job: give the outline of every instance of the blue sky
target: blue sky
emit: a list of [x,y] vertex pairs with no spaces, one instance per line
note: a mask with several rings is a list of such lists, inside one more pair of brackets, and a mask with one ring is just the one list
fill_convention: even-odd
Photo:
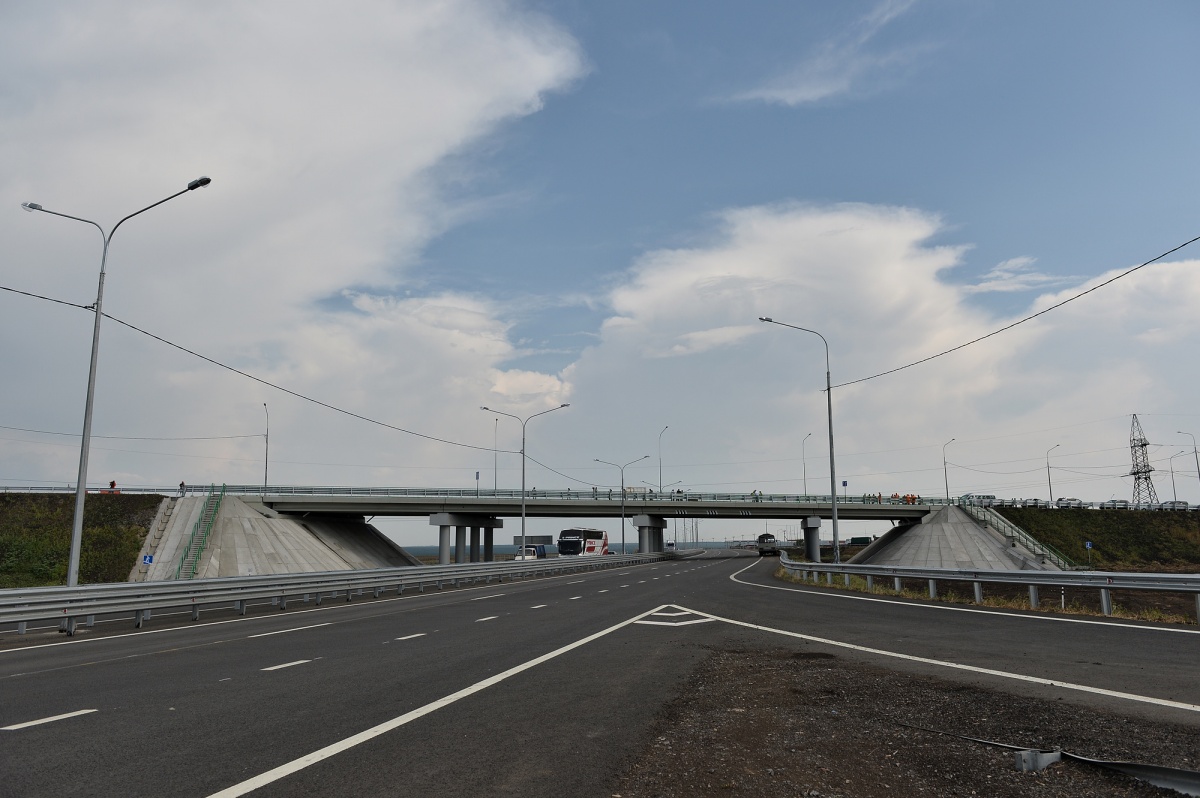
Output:
[[[108,224],[206,173],[214,182],[128,223],[114,239],[104,308],[112,315],[280,385],[389,424],[478,447],[518,448],[516,425],[477,410],[484,404],[524,415],[570,401],[572,408],[531,424],[530,452],[562,474],[532,470],[531,485],[616,484],[594,461],[652,456],[630,482],[657,481],[658,432],[664,427],[663,479],[699,490],[798,491],[826,479],[822,350],[816,339],[756,322],[763,315],[821,330],[830,341],[834,382],[868,376],[955,346],[1057,302],[1200,234],[1195,209],[1199,6],[1194,3],[706,2],[359,2],[333,11],[315,3],[5,6],[0,12],[0,181],[3,286],[87,305],[93,298],[99,246],[94,229],[18,209],[23,200]],[[1200,340],[1198,244],[1009,333],[908,371],[834,391],[840,470],[852,492],[942,492],[944,442],[952,491],[1044,497],[1046,449],[1061,493],[1095,501],[1129,493],[1129,413],[1141,414],[1161,496],[1200,501],[1200,487],[1184,430],[1200,434],[1194,352]],[[336,415],[106,322],[97,392],[96,433],[115,437],[94,451],[90,481],[143,485],[261,480],[263,402],[271,407],[271,480],[288,484],[473,486],[475,470],[490,484],[491,452],[436,444]],[[0,433],[0,484],[35,485],[73,482],[90,333],[88,313],[0,292],[0,350],[11,376],[0,409]],[[514,488],[520,462],[505,453],[494,481]],[[414,522],[390,531],[415,544],[430,534]],[[133,442],[135,437],[206,437],[207,441]]]

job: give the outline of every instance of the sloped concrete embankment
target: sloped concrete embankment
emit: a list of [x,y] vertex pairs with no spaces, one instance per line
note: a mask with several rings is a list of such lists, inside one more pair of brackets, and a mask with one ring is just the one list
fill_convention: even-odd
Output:
[[970,570],[1059,570],[1052,564],[1041,562],[1041,558],[1018,544],[1014,545],[1004,535],[990,527],[983,527],[956,506],[946,506],[925,516],[920,523],[894,528],[849,561],[854,564],[862,564]]
[[[235,496],[225,496],[197,570],[196,578],[335,571],[420,565],[418,560],[363,520],[338,517],[314,517],[296,518],[258,511]],[[203,508],[204,496],[165,499],[141,554],[153,554],[153,564],[135,566],[131,581],[175,580],[177,567]]]

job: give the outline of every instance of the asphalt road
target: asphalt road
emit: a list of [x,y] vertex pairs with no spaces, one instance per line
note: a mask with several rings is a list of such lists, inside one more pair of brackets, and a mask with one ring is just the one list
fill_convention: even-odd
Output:
[[712,556],[616,570],[371,600],[257,609],[245,618],[210,612],[197,624],[182,616],[156,616],[139,634],[118,622],[66,642],[52,632],[0,652],[0,795],[340,796],[405,793],[423,795],[609,796],[616,773],[645,749],[647,728],[662,704],[676,696],[678,681],[715,647],[778,647],[814,650],[1020,693],[1200,726],[1200,686],[1193,674],[1199,642],[1196,631],[1099,619],[1067,618],[865,597],[780,582],[769,577],[776,563],[717,551]]

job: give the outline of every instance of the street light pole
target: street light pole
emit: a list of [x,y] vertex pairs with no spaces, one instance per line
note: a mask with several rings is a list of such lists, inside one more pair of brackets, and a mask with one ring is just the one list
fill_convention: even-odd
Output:
[[571,406],[568,403],[564,403],[549,410],[534,414],[523,419],[518,416],[489,408],[484,406],[479,409],[513,418],[521,423],[522,431],[521,452],[521,539],[520,556],[525,557],[526,535],[526,426],[530,419]]
[[625,527],[625,505],[626,493],[623,473],[625,467],[649,458],[649,454],[641,457],[622,465],[594,458],[594,461],[620,468],[621,498],[621,525],[622,555],[626,554]]
[[1054,502],[1050,468],[1048,456],[1050,452],[1059,447],[1062,444],[1056,444],[1046,451],[1046,465],[1048,484],[1051,505]]
[[948,506],[950,503],[950,494],[948,486],[948,471],[946,455],[946,448],[950,443],[955,441],[957,438],[952,438],[943,445],[943,462],[944,470],[945,490],[946,502]]
[[769,317],[759,317],[760,321],[774,324],[817,335],[825,345],[826,363],[826,385],[829,447],[831,494],[831,522],[833,538],[833,553],[834,563],[840,563],[840,554],[836,490],[837,486],[835,460],[834,435],[832,413],[832,390],[830,374],[830,360],[828,343],[824,336],[814,330],[776,321]]
[[1173,495],[1173,502],[1178,502],[1178,498],[1174,476],[1173,461],[1176,457],[1186,454],[1186,450],[1182,450],[1169,458],[1170,472]]
[[810,431],[802,440],[802,468],[804,493],[807,498],[807,484],[806,471],[805,448],[805,444],[809,436],[810,438],[812,434]]
[[265,425],[264,473],[264,494],[268,483],[269,449],[269,410],[267,405],[264,401],[263,405],[266,420]]
[[1198,480],[1200,478],[1200,455],[1197,454],[1196,437],[1190,433],[1181,431],[1177,431],[1177,434],[1185,434],[1192,438],[1193,442],[1193,452],[1196,463]]
[[669,427],[669,424],[661,430],[658,436],[658,490],[661,495],[663,489],[662,478],[662,457],[661,450],[662,436]]
[[78,221],[95,226],[101,233],[103,246],[96,301],[93,309],[95,315],[93,333],[77,486],[67,578],[67,587],[77,586],[82,535],[83,515],[86,492],[87,468],[89,456],[97,365],[100,327],[107,255],[112,237],[120,226],[129,219],[179,196],[209,184],[211,180],[207,177],[201,177],[188,183],[186,188],[121,219],[106,233],[101,225],[93,221],[49,210],[36,203],[31,202],[21,203],[24,209],[31,212],[36,211]]

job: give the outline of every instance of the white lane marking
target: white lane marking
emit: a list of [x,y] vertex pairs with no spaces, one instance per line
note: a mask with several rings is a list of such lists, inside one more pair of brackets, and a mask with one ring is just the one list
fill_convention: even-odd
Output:
[[476,619],[475,623],[493,620],[498,618],[500,616],[488,616],[482,618]]
[[1048,686],[1124,699],[1149,704],[1196,712],[1200,712],[1200,705],[1191,704],[1050,679],[906,654],[863,646],[764,626],[722,617],[700,611],[690,610],[694,614],[713,620],[720,621],[734,625],[822,644],[914,662]]
[[772,585],[765,585],[747,582],[735,578],[740,574],[759,563],[754,562],[729,576],[730,580],[747,586],[765,589],[781,590],[823,597],[883,603],[898,607],[971,613],[1033,621],[1043,621],[1095,625],[1113,628],[1147,631],[1193,634],[1200,634],[1200,630],[1184,628],[1143,626],[1129,623],[1070,618],[1037,614],[1023,614],[940,604],[918,604],[878,597],[865,596]]
[[587,580],[575,580],[577,581],[573,581],[565,583],[567,585],[580,584]]
[[282,664],[260,669],[263,671],[273,671],[311,662],[312,660],[305,659]]
[[577,600],[582,598],[582,596],[577,596],[573,597],[571,597],[567,600]]
[[639,580],[638,584],[644,584],[646,580]]
[[309,629],[332,625],[332,621],[324,623],[311,625],[264,633],[257,634],[248,636],[248,639],[256,638]]
[[535,605],[529,608],[534,609],[543,608],[549,605],[541,604],[543,605]]
[[640,625],[654,625],[675,627],[694,624],[713,622],[714,618],[701,618],[685,621],[660,621],[644,620],[636,622]]
[[652,614],[655,616],[663,616],[667,617],[682,616],[692,614],[689,610],[682,610],[684,611],[672,612],[661,611]]
[[413,639],[426,635],[426,633],[415,633],[406,636],[395,638],[396,641],[401,641]]
[[604,593],[609,592],[609,589],[602,589],[604,590],[599,590],[598,593]]
[[34,726],[69,718],[91,713],[98,712],[98,709],[86,709],[77,711],[12,725],[0,727],[0,730],[7,731],[14,731]]
[[630,586],[627,584],[623,585],[618,586],[621,588],[626,588]]
[[663,608],[663,605],[636,616],[483,680],[431,703],[356,734],[218,792],[212,794],[207,798],[236,798],[345,751],[499,683],[511,677],[619,630]]
[[503,596],[507,594],[493,594],[493,595],[477,597],[470,599],[471,601],[475,601],[487,599]]

